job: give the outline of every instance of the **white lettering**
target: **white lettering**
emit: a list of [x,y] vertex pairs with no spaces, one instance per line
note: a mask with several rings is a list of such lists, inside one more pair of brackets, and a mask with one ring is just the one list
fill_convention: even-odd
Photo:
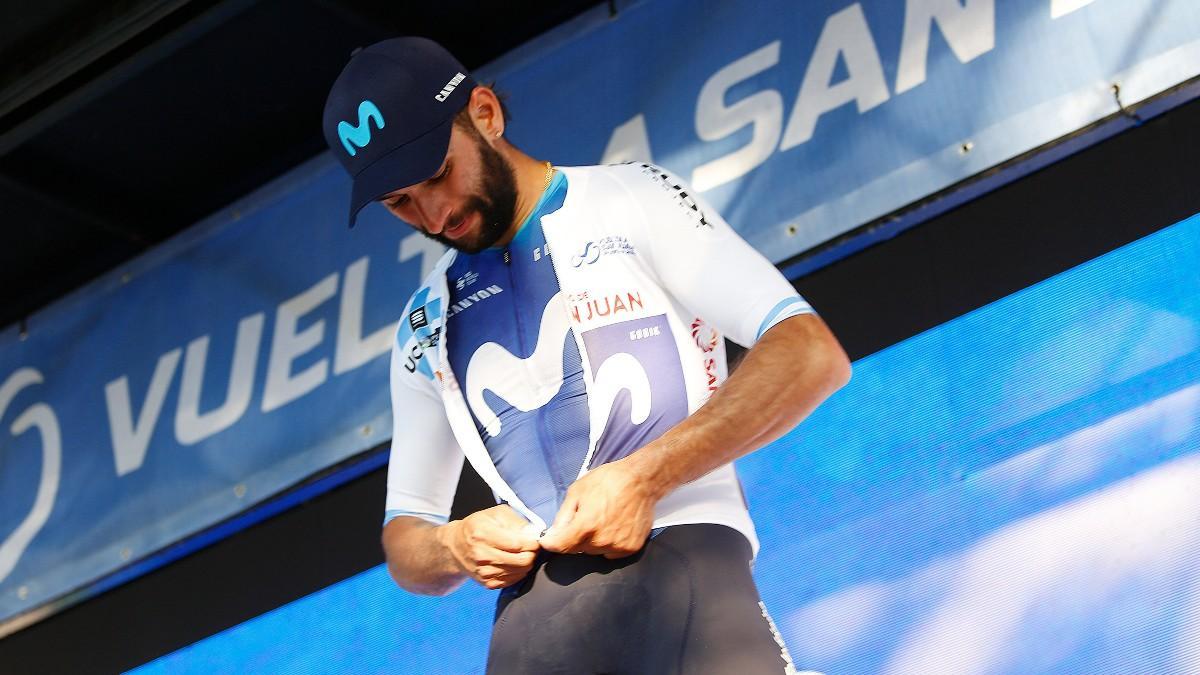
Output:
[[260,312],[246,317],[239,321],[225,400],[217,409],[201,414],[199,410],[210,336],[206,335],[192,340],[187,347],[175,420],[175,437],[181,445],[192,445],[227,428],[237,422],[249,407],[264,322],[264,314]]
[[722,68],[705,82],[701,90],[696,109],[695,125],[698,136],[704,141],[715,141],[726,137],[749,125],[753,127],[752,137],[748,144],[729,154],[699,166],[693,171],[692,184],[697,191],[705,191],[743,176],[767,160],[773,152],[780,138],[783,116],[783,100],[778,91],[768,89],[755,93],[727,106],[725,102],[727,91],[733,86],[777,64],[779,59],[780,41],[776,40]]
[[399,247],[398,258],[399,262],[405,262],[417,256],[421,257],[421,269],[419,278],[422,282],[432,271],[438,260],[446,250],[443,245],[418,233],[412,233],[402,239]]
[[616,164],[624,162],[635,161],[653,162],[652,155],[644,115],[640,113],[615,129],[610,138],[601,159],[600,164]]
[[340,374],[352,370],[389,351],[392,337],[396,329],[396,322],[389,323],[363,339],[362,334],[362,321],[365,287],[369,264],[369,258],[364,256],[347,267],[344,277],[340,306],[334,364],[334,374]]
[[[819,116],[854,100],[860,114],[888,101],[889,95],[879,55],[860,4],[855,3],[827,19],[803,78],[797,101],[785,130],[780,150],[786,150],[806,142],[812,138]],[[849,76],[831,87],[830,83],[840,56],[844,60]]]
[[168,388],[181,356],[183,349],[176,348],[160,356],[151,379],[142,408],[137,417],[137,423],[133,423],[132,406],[128,378],[124,376],[105,384],[105,396],[117,477],[122,476],[140,468],[144,460],[149,441],[161,412]]
[[280,304],[277,311],[262,403],[263,412],[274,410],[314,389],[326,380],[328,373],[328,359],[321,359],[296,375],[291,375],[291,365],[296,358],[309,351],[323,340],[325,320],[318,320],[302,331],[296,332],[297,320],[336,294],[339,277],[335,272],[302,293]]
[[925,82],[930,35],[934,22],[938,25],[947,42],[960,62],[965,63],[993,49],[994,45],[994,0],[964,0],[966,4],[960,4],[960,0],[907,0],[904,25],[895,89],[897,95]]
[[[37,403],[32,405],[16,418],[10,428],[12,436],[20,436],[33,427],[37,428],[41,437],[42,454],[41,469],[36,495],[30,511],[14,530],[0,544],[0,581],[4,580],[12,571],[34,537],[45,524],[53,508],[60,481],[62,452],[61,433],[57,418],[52,409],[45,403]],[[32,384],[40,384],[44,378],[39,371],[29,368],[21,368],[12,374],[0,388],[0,418],[4,415],[7,408],[20,390]]]
[[465,74],[458,73],[445,85],[439,93],[435,95],[435,99],[439,101],[445,101],[449,96],[465,78]]
[[636,329],[629,332],[629,339],[633,341],[661,335],[660,328],[655,326]]

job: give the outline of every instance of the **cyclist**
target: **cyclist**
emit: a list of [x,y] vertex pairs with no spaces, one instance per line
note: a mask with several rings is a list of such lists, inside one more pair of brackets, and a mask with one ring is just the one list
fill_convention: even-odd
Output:
[[[749,568],[758,544],[732,461],[788,432],[849,378],[849,361],[827,327],[777,270],[678,178],[649,163],[559,168],[523,153],[505,138],[506,120],[501,102],[440,45],[421,38],[397,38],[356,52],[332,88],[323,117],[326,139],[353,179],[351,218],[371,200],[449,249],[404,308],[393,349],[391,375],[394,424],[383,541],[391,576],[408,591],[444,595],[468,579],[501,590],[489,654],[489,672],[782,672],[793,667],[759,599]],[[456,521],[447,520],[464,457],[491,487],[499,504]],[[735,375],[726,373],[724,338],[750,348]]]

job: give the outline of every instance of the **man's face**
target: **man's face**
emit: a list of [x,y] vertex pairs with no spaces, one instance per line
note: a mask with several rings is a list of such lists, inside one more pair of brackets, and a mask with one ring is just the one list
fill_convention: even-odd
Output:
[[431,178],[416,185],[396,190],[381,198],[381,203],[394,215],[410,224],[418,231],[430,238],[469,254],[477,253],[495,244],[512,228],[516,201],[516,184],[512,166],[501,154],[487,143],[474,127],[464,128],[456,122],[453,127],[447,155],[440,170]]

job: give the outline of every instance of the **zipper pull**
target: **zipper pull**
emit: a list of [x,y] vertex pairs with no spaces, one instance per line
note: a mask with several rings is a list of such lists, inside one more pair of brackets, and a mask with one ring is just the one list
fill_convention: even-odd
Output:
[[504,264],[508,266],[511,262],[511,256],[509,248],[505,248],[502,255]]

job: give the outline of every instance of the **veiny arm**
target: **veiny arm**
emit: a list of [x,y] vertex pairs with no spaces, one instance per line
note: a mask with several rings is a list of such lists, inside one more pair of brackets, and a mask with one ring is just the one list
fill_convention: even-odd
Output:
[[850,362],[838,342],[818,316],[804,313],[784,320],[768,330],[746,354],[741,364],[703,407],[654,441],[621,460],[598,467],[572,485],[553,525],[540,544],[551,551],[603,554],[613,559],[639,551],[650,531],[655,503],[674,489],[782,436],[809,415],[817,406],[850,379]]
[[747,353],[742,363],[706,404],[663,436],[630,456],[632,466],[659,498],[679,486],[777,439],[795,427],[833,393],[849,381],[851,369],[849,361],[840,345],[819,317],[812,313],[788,318],[767,331]]
[[457,589],[468,578],[456,562],[444,541],[446,530],[450,525],[436,526],[419,518],[408,516],[400,516],[390,521],[383,529],[382,538],[389,573],[398,585],[410,592],[427,595],[445,595]]
[[384,528],[382,539],[389,572],[398,585],[411,592],[429,595],[445,595],[455,590],[469,577],[490,589],[504,588],[521,580],[531,569],[539,546],[535,532],[531,532],[529,523],[508,505],[502,504],[438,526],[415,517],[401,516],[393,519]]

